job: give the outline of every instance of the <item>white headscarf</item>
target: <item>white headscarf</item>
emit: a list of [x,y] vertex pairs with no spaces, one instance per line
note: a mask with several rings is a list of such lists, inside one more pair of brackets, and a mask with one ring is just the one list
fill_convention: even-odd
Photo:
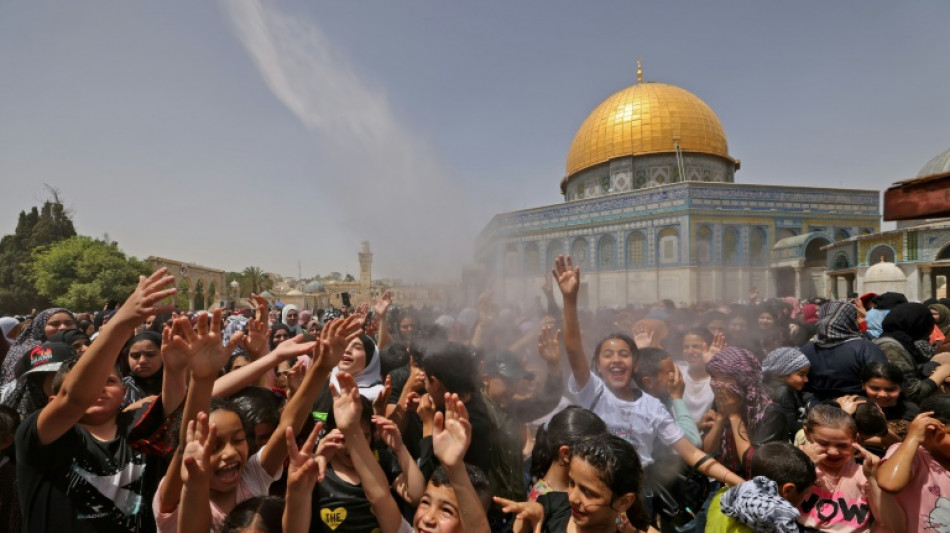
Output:
[[[283,307],[281,314],[281,322],[289,327],[292,331],[292,337],[303,333],[302,329],[299,322],[299,312],[298,307],[292,304],[288,304]],[[287,322],[287,315],[291,310],[298,311],[298,321],[296,325],[290,326]]]
[[[365,368],[353,377],[359,388],[360,395],[372,401],[377,398],[384,387],[381,378],[381,371],[380,354],[375,342],[372,343],[372,354],[367,353],[367,360]],[[339,383],[336,375],[340,370],[338,366],[331,371],[330,380],[334,387],[339,388]],[[362,340],[365,336],[361,335],[360,338],[365,347],[366,342]]]
[[16,338],[10,338],[9,334],[19,323],[19,321],[12,317],[5,317],[0,318],[0,331],[9,344],[11,345],[16,342]]

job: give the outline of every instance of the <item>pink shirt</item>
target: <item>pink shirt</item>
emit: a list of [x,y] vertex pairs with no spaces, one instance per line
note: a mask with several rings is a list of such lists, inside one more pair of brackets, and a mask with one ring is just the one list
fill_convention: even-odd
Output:
[[[281,471],[274,478],[268,474],[261,464],[260,455],[263,447],[249,459],[242,473],[241,479],[236,490],[236,503],[240,503],[253,497],[266,495],[271,484],[280,477]],[[170,513],[162,513],[158,510],[161,508],[161,487],[165,480],[163,476],[152,503],[155,514],[158,533],[178,533],[178,507]],[[220,531],[227,514],[215,504],[213,499],[210,504],[212,515],[213,531]]]
[[871,515],[867,497],[868,481],[861,466],[852,461],[842,467],[837,481],[816,465],[817,480],[816,485],[798,507],[802,513],[798,521],[807,526],[823,531],[841,533],[870,531]]
[[[904,531],[911,532],[923,531],[932,532],[950,532],[950,473],[938,463],[924,447],[920,445],[913,460],[910,481],[902,491],[895,495],[895,499],[904,511],[906,519]],[[885,457],[885,461],[892,456],[901,443],[890,446]]]

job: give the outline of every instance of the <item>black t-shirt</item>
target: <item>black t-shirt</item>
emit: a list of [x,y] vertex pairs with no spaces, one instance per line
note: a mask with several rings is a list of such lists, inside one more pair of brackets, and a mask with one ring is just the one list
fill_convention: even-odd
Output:
[[[353,485],[341,479],[329,465],[324,480],[317,484],[312,494],[312,515],[310,533],[377,533],[381,530],[361,485]],[[394,457],[388,450],[379,451],[379,460],[390,484],[401,473]]]
[[135,435],[154,435],[164,428],[161,403],[157,401],[150,405],[145,414],[136,424],[136,413],[120,413],[115,439],[105,442],[99,441],[78,424],[54,442],[44,446],[40,444],[37,428],[39,411],[27,417],[19,427],[16,435],[17,473],[24,531],[35,532],[102,532],[155,531],[156,527],[150,504],[164,469],[164,461],[160,455],[147,454],[145,448],[152,445],[138,446]]
[[556,491],[544,494],[539,497],[537,501],[544,508],[544,520],[541,531],[544,533],[565,533],[569,522],[571,518],[571,509],[567,492],[560,492]]

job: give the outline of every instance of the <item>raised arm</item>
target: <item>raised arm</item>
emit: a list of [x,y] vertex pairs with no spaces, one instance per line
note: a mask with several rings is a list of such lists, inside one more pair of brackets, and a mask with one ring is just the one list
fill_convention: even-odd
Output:
[[185,444],[183,452],[183,470],[181,474],[183,485],[181,492],[181,507],[178,517],[178,533],[207,533],[212,527],[212,513],[208,503],[210,498],[210,479],[213,468],[210,461],[216,439],[216,427],[209,424],[207,414],[201,412],[196,419],[188,422],[184,440]]
[[590,378],[590,365],[583,349],[577,310],[577,300],[580,284],[580,268],[572,265],[571,255],[557,257],[552,273],[562,294],[564,303],[564,342],[572,372],[578,388],[582,390]]
[[387,319],[387,313],[393,301],[391,291],[387,290],[378,301],[373,300],[373,308],[374,314],[378,323],[379,333],[377,346],[380,351],[392,344],[393,340],[390,334]]
[[344,438],[365,495],[370,504],[383,533],[398,533],[402,521],[402,517],[384,473],[363,434],[360,422],[362,406],[358,389],[352,377],[345,373],[341,372],[336,375],[341,388],[338,392],[332,385],[334,418]]
[[[233,335],[227,347],[222,344],[221,331],[221,310],[216,310],[211,315],[201,314],[194,329],[187,317],[180,318],[174,322],[172,343],[175,348],[187,354],[187,362],[191,375],[189,387],[185,402],[180,434],[186,434],[189,421],[195,420],[200,412],[209,412],[213,385],[219,371],[227,361],[228,356],[243,338],[243,333],[239,332]],[[160,485],[160,513],[170,513],[178,507],[182,487],[181,468],[182,455],[186,442],[182,441],[179,445],[179,450],[172,458],[164,479]]]
[[311,365],[300,388],[288,402],[282,411],[279,424],[272,436],[261,452],[261,465],[272,477],[281,471],[287,454],[286,441],[283,435],[287,427],[301,428],[319,394],[329,379],[330,372],[338,363],[350,339],[358,335],[364,316],[356,313],[345,319],[332,321],[322,329],[320,339],[314,345]]
[[928,434],[932,435],[944,426],[941,422],[933,417],[934,412],[922,412],[916,416],[910,425],[906,436],[895,452],[878,467],[876,474],[877,484],[881,490],[893,494],[902,491],[910,481],[913,475],[913,465],[917,450],[927,438]]
[[394,422],[380,416],[374,416],[373,421],[376,426],[378,435],[392,451],[402,472],[393,483],[393,489],[408,503],[413,507],[417,506],[423,495],[426,487],[426,480],[418,466],[404,445],[400,431]]
[[303,334],[280,344],[274,350],[242,367],[232,371],[216,379],[213,388],[213,397],[229,397],[244,388],[258,383],[261,377],[276,368],[280,362],[293,359],[299,356],[312,352],[315,342],[303,342]]
[[287,479],[287,484],[284,513],[282,519],[282,527],[283,533],[305,533],[309,531],[312,517],[312,493],[316,483],[322,479],[322,473],[316,460],[312,455],[318,435],[323,430],[323,422],[318,422],[313,429],[301,449],[297,448],[293,428],[287,427],[284,434],[289,457]]
[[167,270],[163,267],[147,278],[142,275],[134,292],[119,309],[107,326],[103,327],[95,343],[89,347],[66,377],[58,393],[41,412],[37,420],[37,431],[40,444],[46,445],[56,441],[78,422],[88,408],[96,402],[113,370],[116,359],[124,344],[138,326],[150,315],[170,311],[171,305],[161,305],[161,301],[177,292],[175,288],[166,288],[174,282],[174,277],[166,275]]
[[471,440],[472,428],[465,405],[456,394],[445,394],[445,413],[438,412],[435,416],[433,434],[433,451],[445,470],[456,497],[463,532],[489,533],[491,530],[481,502],[470,480],[464,461]]

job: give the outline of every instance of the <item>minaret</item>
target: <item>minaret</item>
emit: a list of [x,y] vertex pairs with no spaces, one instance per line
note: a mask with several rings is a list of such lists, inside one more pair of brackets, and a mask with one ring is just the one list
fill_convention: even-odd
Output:
[[365,302],[370,302],[373,296],[370,291],[372,283],[371,275],[372,259],[373,255],[370,250],[370,243],[367,241],[362,241],[359,256],[360,271],[359,278],[360,294],[365,297]]

